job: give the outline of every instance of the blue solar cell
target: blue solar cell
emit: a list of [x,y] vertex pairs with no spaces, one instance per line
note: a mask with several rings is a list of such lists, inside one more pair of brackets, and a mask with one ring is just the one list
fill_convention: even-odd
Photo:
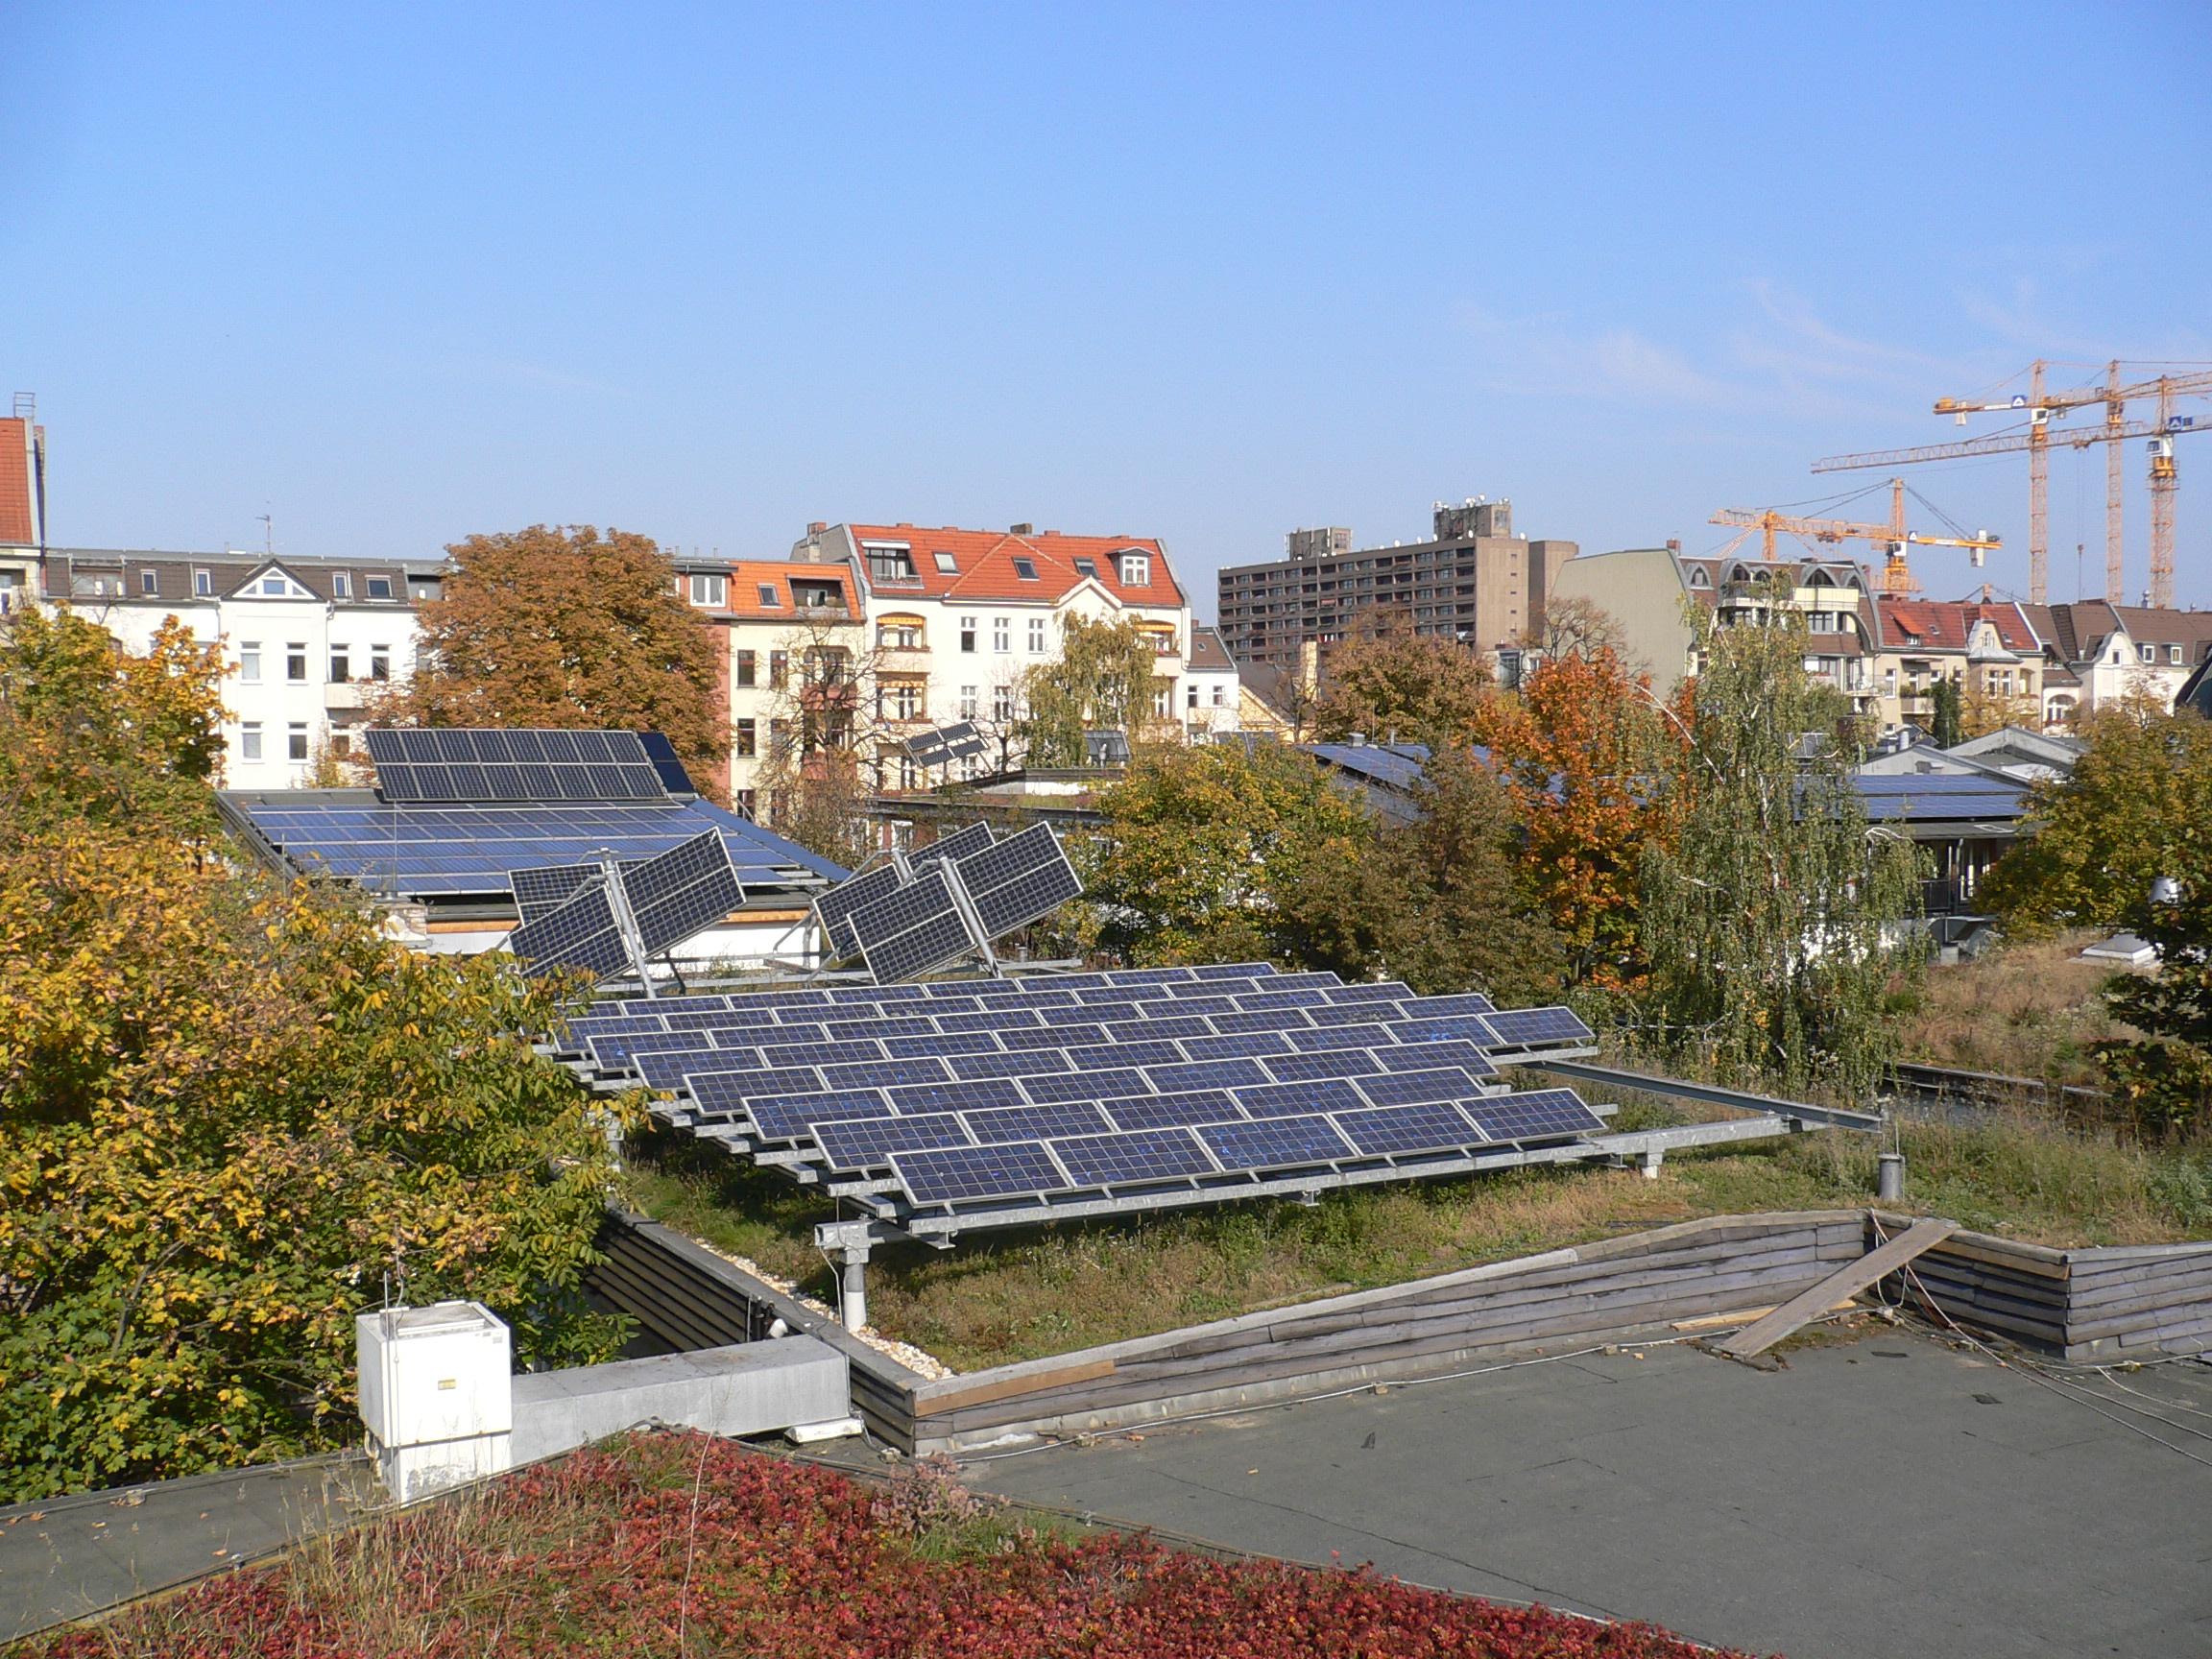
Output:
[[1039,1047],[1066,1048],[1079,1045],[1102,1043],[1106,1041],[1106,1029],[1094,1023],[1074,1022],[1070,1024],[1007,1030],[998,1034],[1001,1046],[1009,1050]]
[[821,1067],[825,1085],[831,1088],[878,1088],[950,1080],[941,1060],[909,1058]]
[[919,1114],[1014,1106],[1029,1103],[1018,1084],[1009,1078],[891,1086],[886,1092],[901,1113]]
[[1105,1026],[1121,1025],[1146,1022],[1157,1017],[1162,1006],[1180,1006],[1134,998],[1128,1000],[1086,1006],[1080,1013],[1085,1021]]
[[1067,1071],[1068,1064],[1065,1053],[1057,1048],[1021,1050],[1013,1053],[959,1055],[950,1057],[947,1062],[955,1077],[967,1079],[1018,1076],[1035,1073]]
[[1293,973],[1279,973],[1274,975],[1274,983],[1285,987],[1308,985],[1324,986],[1335,986],[1343,983],[1334,972],[1317,970]]
[[819,1066],[880,1060],[885,1057],[879,1045],[871,1041],[847,1041],[838,1043],[819,1042],[763,1044],[761,1049],[764,1060],[771,1066]]
[[882,1166],[891,1153],[904,1150],[968,1144],[965,1129],[958,1117],[949,1114],[815,1122],[812,1126],[814,1139],[832,1171],[859,1171]]
[[1037,1143],[1017,1143],[985,1148],[956,1147],[902,1153],[892,1160],[894,1172],[911,1200],[918,1205],[944,1204],[981,1198],[1026,1196],[1064,1189],[1069,1184],[1045,1148]]
[[[1229,1014],[1242,1011],[1237,998],[1230,995],[1195,995],[1149,999],[1127,1005],[1141,1012],[1154,1012],[1179,1017]],[[1208,991],[1208,986],[1193,986],[1194,991]]]
[[1214,1172],[1217,1166],[1200,1141],[1186,1128],[1168,1128],[1109,1134],[1082,1139],[1055,1139],[1051,1147],[1073,1184],[1079,1187],[1133,1185]]
[[1186,1053],[1172,1042],[1134,1040],[1067,1049],[1070,1065],[1079,1072],[1110,1068],[1176,1064],[1186,1059]]
[[744,1098],[744,1110],[760,1140],[788,1141],[810,1137],[812,1123],[892,1116],[892,1108],[879,1092],[871,1090],[842,1090],[829,1092],[769,1095]]
[[1245,1057],[1145,1068],[1146,1074],[1156,1092],[1168,1093],[1190,1089],[1213,1089],[1262,1084],[1268,1079],[1256,1061]]
[[1302,1167],[1350,1157],[1355,1152],[1324,1117],[1280,1118],[1258,1122],[1203,1125],[1194,1130],[1225,1169],[1255,1170]]
[[1333,986],[1326,989],[1326,999],[1333,1003],[1350,1005],[1372,1001],[1396,1001],[1413,998],[1414,993],[1403,982],[1388,981]]
[[1255,994],[1264,989],[1272,981],[1238,976],[1196,980],[1188,984],[1169,986],[1167,999],[1180,1008],[1190,1003]]
[[1074,1101],[967,1112],[963,1114],[973,1139],[979,1144],[1105,1133],[1112,1125],[1097,1105]]
[[936,1020],[941,1031],[998,1031],[1039,1026],[1043,1022],[1038,1013],[1026,1008],[989,1009],[975,1014],[939,1015]]
[[934,999],[901,1011],[932,1019],[939,1030],[947,1029],[942,1021],[950,1016],[985,1013],[1005,1005],[970,996]]
[[1403,1005],[1405,1015],[1409,1018],[1429,1018],[1471,1014],[1480,1016],[1494,1012],[1494,1005],[1488,997],[1478,994],[1460,994],[1446,996],[1424,997],[1407,999]]
[[661,1033],[667,1029],[660,1018],[638,1015],[585,1017],[568,1022],[565,1029],[565,1037],[577,1044],[595,1036],[619,1036]]
[[1487,1097],[1465,1105],[1466,1112],[1484,1132],[1487,1140],[1510,1142],[1599,1132],[1604,1128],[1604,1119],[1569,1089],[1555,1089]]
[[896,1016],[886,1017],[842,1019],[824,1022],[827,1040],[833,1042],[862,1039],[878,1039],[895,1035],[934,1035],[938,1030],[932,1020],[926,1017]]
[[1463,1068],[1452,1067],[1417,1071],[1391,1072],[1354,1079],[1354,1085],[1377,1106],[1407,1105],[1425,1101],[1473,1099],[1481,1094],[1479,1086]]
[[1326,1078],[1233,1089],[1231,1093],[1251,1118],[1273,1118],[1311,1113],[1361,1109],[1368,1103],[1345,1079]]
[[1196,976],[1188,966],[1175,966],[1108,971],[1105,976],[1108,983],[1117,987],[1129,986],[1163,985],[1177,982],[1189,982]]
[[1484,1018],[1501,1045],[1558,1044],[1583,1044],[1593,1040],[1594,1033],[1577,1016],[1565,1007],[1533,1008],[1500,1010]]
[[1341,1023],[1310,1031],[1293,1031],[1283,1034],[1290,1048],[1302,1051],[1322,1051],[1353,1047],[1379,1047],[1391,1046],[1393,1039],[1390,1029],[1382,1023],[1364,1022]]
[[1400,1044],[1421,1044],[1448,1040],[1466,1041],[1485,1048],[1493,1046],[1497,1041],[1482,1016],[1461,1015],[1435,1019],[1405,1021],[1394,1028]]
[[[733,1057],[731,1050],[703,1046],[690,1049],[634,1055],[628,1063],[647,1087],[658,1090],[672,1090],[681,1086],[685,1071],[731,1067]],[[794,1089],[818,1088],[813,1072],[802,1072],[803,1081],[788,1085]]]
[[984,994],[986,986],[1007,982],[974,979],[932,981],[921,987],[926,996],[932,998],[953,998]]
[[1024,1076],[1020,1081],[1027,1098],[1039,1102],[1094,1099],[1142,1093],[1145,1085],[1143,1075],[1134,1070],[1108,1070]]
[[1378,1155],[1459,1149],[1485,1143],[1490,1138],[1476,1128],[1456,1107],[1445,1102],[1429,1102],[1334,1115],[1338,1129],[1360,1152]]
[[1195,967],[1191,970],[1193,977],[1200,980],[1244,977],[1276,976],[1277,973],[1274,964],[1264,961],[1208,965]]
[[600,1036],[588,1039],[583,1046],[597,1069],[604,1070],[620,1069],[635,1055],[648,1052],[691,1049],[704,1046],[709,1039],[697,1032],[668,1032],[662,1031],[615,1036]]
[[1248,994],[1234,998],[1241,1008],[1250,1011],[1262,1011],[1270,1008],[1331,1005],[1330,992],[1341,987],[1299,986],[1259,988]]
[[1315,1027],[1362,1027],[1377,1022],[1396,1019],[1398,1015],[1396,1005],[1371,1001],[1358,1004],[1316,1006],[1306,1010],[1309,1019]]
[[1204,1038],[1214,1034],[1213,1027],[1205,1017],[1160,1016],[1122,1024],[1108,1033],[1114,1041],[1150,1040],[1184,1040]]
[[1225,1090],[1200,1090],[1167,1094],[1107,1098],[1099,1102],[1119,1128],[1126,1130],[1240,1120],[1245,1115]]
[[1263,1031],[1282,1031],[1310,1028],[1304,1009],[1286,1007],[1282,1009],[1255,1012],[1244,1012],[1213,1016],[1212,1022],[1215,1030],[1222,1033]]
[[1064,974],[1054,974],[1047,978],[1032,981],[1022,981],[1024,985],[1033,983],[1046,985],[1052,988],[1072,991],[1100,988],[1109,984],[1107,973],[1102,972],[1087,972]]
[[1478,1079],[1495,1077],[1499,1072],[1481,1048],[1462,1039],[1429,1043],[1404,1044],[1376,1050],[1376,1056],[1383,1070],[1395,1071],[1429,1070],[1437,1067],[1459,1067]]
[[891,1058],[902,1058],[1000,1051],[993,1034],[986,1032],[971,1032],[931,1036],[889,1037],[882,1039],[883,1049]]
[[1193,1060],[1261,1057],[1284,1054],[1290,1048],[1284,1033],[1262,1031],[1236,1033],[1186,1040],[1182,1045],[1185,1055]]
[[1081,990],[1075,993],[1076,1002],[1087,1010],[1167,1000],[1166,993],[1160,991],[1148,991],[1141,987],[1110,985],[1094,989]]
[[822,1024],[805,1021],[804,1017],[805,1011],[796,1009],[788,1022],[780,1022],[769,1025],[749,1027],[755,1042],[779,1045],[822,1044],[827,1041]]
[[1384,1068],[1372,1051],[1360,1047],[1312,1052],[1299,1052],[1262,1058],[1262,1062],[1275,1078],[1284,1083],[1353,1076],[1381,1070]]
[[745,1097],[820,1092],[819,1078],[809,1070],[720,1070],[695,1068],[683,1074],[683,1085],[703,1113],[718,1114],[738,1112]]

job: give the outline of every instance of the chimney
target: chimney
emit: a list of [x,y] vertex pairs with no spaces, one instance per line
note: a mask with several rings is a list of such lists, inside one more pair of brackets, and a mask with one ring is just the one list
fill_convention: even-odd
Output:
[[1009,529],[1009,535],[1027,537],[1034,534],[1034,524],[1025,521],[1012,524]]
[[1682,543],[1680,539],[1671,538],[1665,543],[1667,550],[1671,553],[1678,555],[1682,552]]
[[809,536],[815,536],[824,533],[828,527],[827,521],[809,521],[807,532]]

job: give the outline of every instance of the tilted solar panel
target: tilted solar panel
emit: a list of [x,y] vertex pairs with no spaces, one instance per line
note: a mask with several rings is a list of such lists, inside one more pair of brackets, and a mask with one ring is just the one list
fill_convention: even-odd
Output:
[[974,1141],[981,1144],[1105,1133],[1112,1127],[1103,1111],[1094,1104],[1069,1102],[966,1112],[962,1114]]
[[1275,1078],[1286,1083],[1326,1078],[1342,1078],[1384,1070],[1383,1065],[1372,1051],[1360,1047],[1312,1052],[1300,1052],[1262,1057],[1262,1063]]
[[1452,1067],[1426,1070],[1381,1073],[1353,1079],[1351,1084],[1377,1106],[1391,1106],[1431,1101],[1471,1099],[1480,1094],[1479,1086],[1463,1069]]
[[1441,1066],[1459,1067],[1478,1079],[1497,1076],[1497,1069],[1479,1047],[1462,1040],[1447,1040],[1438,1042],[1407,1044],[1381,1046],[1373,1051],[1383,1070],[1420,1070]]
[[1129,1130],[1240,1120],[1245,1115],[1225,1090],[1183,1091],[1175,1094],[1107,1098],[1100,1102],[1118,1128]]
[[1069,1065],[1065,1052],[1053,1048],[1022,1049],[1011,1053],[954,1055],[946,1061],[954,1076],[967,1079],[1026,1075],[1034,1073],[1068,1072]]
[[508,873],[508,882],[522,923],[538,921],[559,908],[603,873],[596,864],[574,864],[518,869]]
[[1251,1170],[1273,1167],[1296,1168],[1353,1157],[1356,1150],[1342,1138],[1324,1116],[1270,1118],[1263,1121],[1196,1126],[1195,1131],[1224,1169]]
[[1262,1031],[1237,1033],[1187,1040],[1183,1045],[1184,1053],[1192,1060],[1262,1057],[1286,1053],[1290,1049],[1286,1035],[1278,1032]]
[[842,955],[859,954],[860,945],[851,926],[852,914],[898,890],[905,879],[894,865],[887,864],[845,881],[813,899],[813,908],[822,928]]
[[923,1114],[1017,1106],[1029,1103],[1028,1098],[1013,1079],[984,1079],[980,1080],[888,1086],[887,1093],[902,1114]]
[[985,850],[996,844],[994,834],[987,823],[975,822],[965,826],[908,854],[909,865],[917,869],[948,858],[956,860]]
[[1214,1172],[1217,1166],[1200,1141],[1186,1128],[1172,1127],[1053,1141],[1051,1149],[1077,1187],[1132,1185]]
[[1198,980],[1237,978],[1254,978],[1274,976],[1277,972],[1273,963],[1262,961],[1195,966],[1190,969],[1191,976]]
[[601,979],[637,972],[613,911],[610,894],[602,887],[582,892],[540,920],[517,926],[508,936],[508,947],[532,974],[565,967],[579,968]]
[[910,979],[967,954],[978,947],[957,906],[941,866],[919,871],[911,882],[852,912],[850,924],[873,976],[883,983]]
[[1358,1110],[1369,1103],[1347,1080],[1329,1078],[1299,1082],[1244,1087],[1230,1091],[1248,1116],[1258,1119],[1298,1116],[1310,1113]]
[[835,1171],[862,1171],[882,1166],[892,1152],[969,1144],[960,1118],[948,1114],[817,1122],[812,1125],[814,1140],[830,1167]]
[[1100,1098],[1141,1093],[1144,1086],[1143,1074],[1134,1070],[1024,1075],[1019,1081],[1028,1099],[1041,1102]]
[[708,831],[659,856],[622,869],[622,887],[648,956],[659,956],[719,923],[743,904],[745,895],[719,832]]
[[816,1122],[849,1120],[893,1116],[893,1109],[878,1090],[839,1090],[817,1093],[779,1094],[745,1098],[744,1109],[760,1137],[767,1140],[794,1140],[811,1137],[811,1125]]
[[1168,1093],[1190,1089],[1226,1088],[1263,1084],[1269,1080],[1256,1061],[1244,1057],[1145,1068],[1145,1072],[1157,1092]]
[[995,939],[1051,914],[1062,904],[1080,896],[1082,888],[1050,826],[1039,823],[994,846],[956,859],[954,867],[987,936]]
[[987,1147],[951,1147],[936,1150],[902,1151],[891,1159],[892,1170],[914,1202],[925,1205],[985,1197],[1031,1195],[1066,1188],[1068,1180],[1043,1145],[1016,1143]]
[[1382,1155],[1459,1149],[1483,1143],[1489,1137],[1475,1128],[1458,1108],[1440,1101],[1334,1114],[1337,1128],[1363,1154]]
[[1517,1009],[1502,1009],[1484,1017],[1484,1021],[1500,1044],[1516,1045],[1548,1044],[1582,1044],[1594,1040],[1592,1029],[1565,1006]]
[[1487,1139],[1498,1142],[1601,1132],[1605,1120],[1569,1089],[1553,1089],[1515,1094],[1496,1095],[1464,1104],[1463,1110],[1484,1130]]

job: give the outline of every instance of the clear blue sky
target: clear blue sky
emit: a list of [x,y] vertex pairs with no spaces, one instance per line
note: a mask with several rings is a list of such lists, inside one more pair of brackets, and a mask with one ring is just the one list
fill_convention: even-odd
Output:
[[[2189,4],[1793,7],[1032,6],[139,6],[0,0],[0,93],[10,113],[0,173],[0,390],[35,389],[51,434],[54,539],[71,544],[258,545],[264,510],[294,551],[425,554],[464,534],[545,520],[612,523],[727,555],[781,551],[815,517],[1160,534],[1209,615],[1215,565],[1276,555],[1292,525],[1349,523],[1362,542],[1422,536],[1433,498],[1509,494],[1521,530],[1599,546],[1719,542],[1712,509],[1801,501],[1880,477],[1814,478],[1817,454],[1952,438],[1930,400],[1996,385],[2036,356],[2212,359],[2212,169],[2205,141],[2212,8]],[[1954,516],[2008,537],[1990,574],[2025,589],[2026,460],[1914,469],[1911,482]],[[2101,591],[2104,473],[2095,450],[2054,463],[2054,593],[2071,595],[2077,539]],[[2212,604],[2212,437],[2182,445],[2182,596]],[[2130,587],[2144,581],[2142,445],[2128,451]],[[1932,591],[1965,589],[1962,559],[1924,556]]]

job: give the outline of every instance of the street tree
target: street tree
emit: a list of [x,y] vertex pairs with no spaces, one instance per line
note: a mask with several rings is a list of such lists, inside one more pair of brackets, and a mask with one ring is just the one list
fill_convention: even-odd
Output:
[[1358,734],[1374,743],[1426,744],[1442,750],[1470,743],[1494,694],[1491,675],[1479,655],[1461,643],[1399,628],[1377,628],[1344,642],[1329,654],[1313,715],[1313,729],[1321,741],[1342,742]]
[[409,682],[390,687],[371,708],[379,722],[428,726],[650,729],[664,734],[704,789],[728,757],[729,733],[716,636],[676,590],[672,569],[651,538],[619,530],[537,525],[516,532],[473,536],[446,549],[453,563],[441,598],[421,607],[418,667]]
[[1133,745],[1142,742],[1156,720],[1153,702],[1162,660],[1151,636],[1129,621],[1109,624],[1070,613],[1064,618],[1058,656],[1028,668],[1021,683],[1022,729],[1029,766],[1045,768],[1081,767],[1087,759],[1085,733],[1094,730],[1121,732]]
[[1789,615],[1768,624],[1697,628],[1701,666],[1689,689],[1689,739],[1671,786],[1678,834],[1644,849],[1642,935],[1649,974],[1643,1013],[1650,1038],[1721,1078],[1773,1079],[1790,1088],[1823,1082],[1855,1095],[1872,1087],[1889,1053],[1886,1003],[1893,975],[1916,960],[1891,931],[1917,916],[1919,858],[1910,842],[1869,821],[1849,776],[1857,756],[1830,735],[1839,724],[1835,695],[1805,673],[1802,620]]

